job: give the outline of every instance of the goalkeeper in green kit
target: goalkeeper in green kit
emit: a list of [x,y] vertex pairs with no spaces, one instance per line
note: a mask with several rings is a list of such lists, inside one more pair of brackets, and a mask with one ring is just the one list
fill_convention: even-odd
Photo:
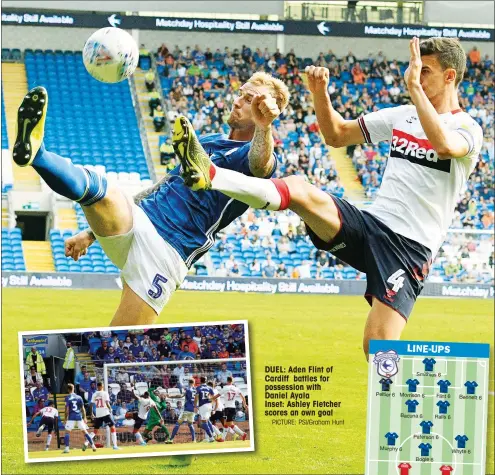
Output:
[[149,392],[151,398],[155,403],[158,410],[159,415],[154,411],[150,411],[148,422],[143,433],[143,437],[148,443],[152,438],[152,432],[154,428],[158,426],[158,427],[162,428],[165,433],[166,438],[165,443],[170,444],[173,442],[170,439],[170,434],[161,415],[164,410],[165,410],[167,405],[166,400],[167,391],[160,387],[158,388],[151,388]]

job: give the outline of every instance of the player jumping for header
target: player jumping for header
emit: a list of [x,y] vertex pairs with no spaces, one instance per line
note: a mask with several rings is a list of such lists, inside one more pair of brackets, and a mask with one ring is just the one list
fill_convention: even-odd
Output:
[[198,407],[198,411],[201,421],[201,427],[205,433],[205,437],[204,442],[214,442],[215,440],[213,428],[210,419],[212,411],[212,401],[218,397],[214,395],[213,389],[206,384],[206,377],[202,376],[200,378],[200,384],[196,389],[195,405]]
[[83,399],[74,393],[74,385],[70,382],[68,385],[68,395],[65,399],[65,431],[66,431],[64,439],[65,443],[65,448],[63,453],[70,453],[70,432],[73,430],[79,430],[83,431],[86,440],[95,452],[97,450],[91,437],[88,432],[86,413]]
[[54,406],[53,401],[48,401],[47,406],[41,409],[33,415],[31,421],[27,425],[28,428],[39,415],[43,416],[42,417],[38,429],[36,433],[36,437],[40,437],[45,428],[48,433],[45,446],[45,451],[48,451],[49,449],[52,438],[52,433],[58,422],[58,418],[59,414],[57,409]]
[[[52,190],[80,204],[91,228],[66,241],[66,255],[77,260],[96,239],[112,262],[121,270],[124,283],[121,302],[111,323],[114,326],[152,323],[183,280],[191,266],[214,245],[216,234],[249,208],[246,204],[231,199],[220,193],[195,194],[185,185],[177,167],[156,185],[132,198],[127,197],[119,188],[107,182],[106,178],[89,169],[73,165],[71,161],[45,149],[43,141],[49,94],[43,87],[36,87],[26,95],[18,111],[17,135],[13,149],[13,159],[18,166],[32,166]],[[174,136],[181,138],[181,148],[193,154],[198,147],[208,151],[217,165],[252,176],[269,178],[275,172],[277,162],[273,152],[272,122],[288,104],[289,92],[283,82],[263,72],[257,72],[241,87],[233,105],[228,122],[231,128],[230,135],[214,134],[202,136],[199,144],[187,119],[183,118],[174,126]]]
[[[114,421],[112,417],[112,410],[110,402],[110,398],[108,392],[103,389],[103,382],[97,382],[97,391],[92,396],[90,407],[90,414],[93,419],[94,425],[93,437],[96,436],[99,430],[104,424],[110,427],[112,446],[113,450],[119,450],[117,443],[117,435]],[[87,440],[83,447],[83,452],[87,446]]]
[[136,391],[132,385],[131,386],[133,389],[132,393],[133,397],[137,400],[138,404],[138,409],[137,413],[132,413],[132,417],[135,422],[133,430],[133,434],[135,435],[138,445],[147,445],[139,431],[141,427],[146,421],[148,417],[148,413],[152,411],[154,417],[155,417],[163,423],[163,420],[155,402],[152,400],[148,391],[145,391],[141,397]]
[[482,143],[482,129],[470,116],[459,108],[458,89],[466,68],[466,55],[459,42],[453,39],[433,38],[420,42],[416,37],[410,41],[410,64],[404,76],[413,104],[384,109],[363,116],[356,120],[345,120],[333,108],[328,94],[329,72],[327,68],[311,66],[307,68],[309,88],[312,94],[319,126],[327,144],[338,147],[364,143],[391,142],[390,153],[380,189],[374,203],[364,212],[344,200],[326,193],[305,181],[302,176],[290,176],[283,179],[261,180],[224,169],[213,163],[199,145],[187,153],[181,152],[182,141],[176,140],[174,144],[182,163],[184,180],[196,189],[219,191],[254,208],[275,210],[292,209],[304,219],[309,235],[317,248],[326,250],[358,270],[367,273],[367,287],[365,296],[371,307],[364,330],[363,347],[367,356],[370,339],[399,339],[416,300],[422,289],[430,267],[447,233],[461,192],[476,163]]
[[166,399],[167,395],[166,390],[162,388],[152,388],[149,392],[151,398],[156,405],[157,411],[151,411],[147,424],[143,433],[143,437],[148,443],[152,438],[152,433],[154,428],[157,427],[161,428],[165,433],[165,443],[171,445],[170,434],[161,413],[167,408],[167,403]]

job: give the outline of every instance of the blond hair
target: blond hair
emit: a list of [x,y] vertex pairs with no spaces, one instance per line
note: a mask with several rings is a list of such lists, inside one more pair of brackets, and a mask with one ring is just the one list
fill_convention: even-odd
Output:
[[453,68],[456,72],[455,87],[462,81],[466,67],[466,54],[458,39],[450,38],[441,38],[431,37],[420,42],[420,52],[421,56],[435,55],[438,60],[443,70]]
[[277,78],[275,78],[266,72],[258,71],[252,75],[247,82],[255,86],[265,86],[269,88],[270,93],[276,101],[278,108],[282,111],[286,108],[289,102],[289,92],[288,88],[284,82]]

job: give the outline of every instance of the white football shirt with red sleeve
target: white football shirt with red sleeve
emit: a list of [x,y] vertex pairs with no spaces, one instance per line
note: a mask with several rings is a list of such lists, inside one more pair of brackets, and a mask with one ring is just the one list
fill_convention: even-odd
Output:
[[371,143],[390,141],[390,152],[380,188],[375,201],[367,210],[383,222],[396,233],[416,241],[428,248],[434,257],[444,240],[448,229],[453,219],[456,205],[469,177],[477,162],[483,139],[482,128],[465,112],[458,110],[439,115],[448,130],[458,132],[468,143],[468,153],[462,158],[441,160],[426,136],[419,119],[415,106],[408,105],[384,109],[359,117],[358,122],[366,142]]

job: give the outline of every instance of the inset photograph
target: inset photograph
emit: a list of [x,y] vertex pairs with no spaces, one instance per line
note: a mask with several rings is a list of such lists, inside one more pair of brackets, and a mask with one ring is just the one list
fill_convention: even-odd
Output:
[[247,321],[200,324],[121,328],[120,327],[19,333],[25,451],[25,462],[42,462],[109,458],[249,451],[254,451]]

